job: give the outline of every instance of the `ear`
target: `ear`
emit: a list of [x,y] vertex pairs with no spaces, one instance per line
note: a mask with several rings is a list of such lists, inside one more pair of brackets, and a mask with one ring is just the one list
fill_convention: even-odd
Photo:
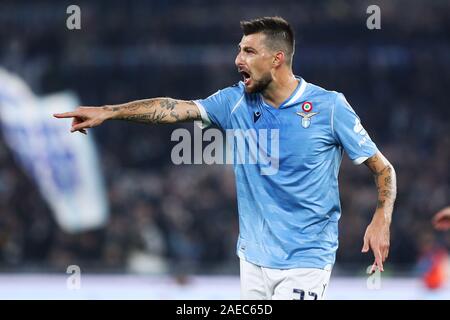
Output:
[[284,64],[286,59],[285,54],[283,51],[277,51],[273,58],[272,64],[274,67],[278,67]]

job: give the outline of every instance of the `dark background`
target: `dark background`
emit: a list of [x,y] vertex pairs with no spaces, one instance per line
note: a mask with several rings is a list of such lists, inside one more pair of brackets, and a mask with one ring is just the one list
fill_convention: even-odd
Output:
[[[76,1],[2,1],[0,5],[0,65],[22,76],[39,95],[70,89],[78,94],[83,105],[101,105],[159,96],[187,99],[203,98],[240,80],[233,62],[241,36],[239,20],[268,15],[281,15],[291,23],[296,33],[295,74],[327,89],[343,92],[358,114],[372,138],[397,170],[398,195],[393,218],[391,248],[387,270],[396,273],[414,273],[419,259],[437,246],[449,247],[449,234],[439,234],[432,229],[430,219],[437,210],[450,203],[450,113],[449,109],[450,67],[450,1],[235,1]],[[35,185],[15,163],[1,136],[0,141],[0,270],[47,271],[64,270],[70,263],[92,271],[166,272],[173,273],[235,273],[239,270],[234,248],[238,230],[234,179],[230,166],[185,165],[176,167],[170,160],[172,130],[182,126],[192,131],[193,125],[152,126],[120,122],[111,122],[91,131],[95,137],[111,205],[110,220],[105,228],[75,235],[65,233],[57,226],[49,209]],[[340,173],[342,212],[336,269],[338,273],[361,273],[372,260],[371,254],[360,254],[364,232],[376,207],[376,186],[366,166],[353,166],[346,157]],[[76,3],[81,9],[81,30],[66,29],[66,7]],[[366,7],[372,3],[381,7],[381,30],[368,30]],[[145,263],[136,256],[147,258]]]

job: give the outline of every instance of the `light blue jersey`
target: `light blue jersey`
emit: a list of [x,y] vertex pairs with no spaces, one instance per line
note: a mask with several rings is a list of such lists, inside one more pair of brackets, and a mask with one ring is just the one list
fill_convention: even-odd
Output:
[[268,134],[268,139],[279,139],[279,163],[275,174],[261,174],[261,164],[234,164],[236,181],[239,216],[239,237],[237,245],[237,255],[254,264],[265,267],[281,269],[302,268],[315,268],[324,269],[331,268],[335,261],[335,254],[338,247],[338,222],[341,212],[338,185],[338,173],[344,149],[354,163],[360,164],[377,152],[377,148],[361,124],[359,118],[341,93],[329,91],[298,78],[300,84],[291,96],[277,109],[265,103],[261,94],[246,94],[243,82],[219,91],[205,99],[195,101],[200,109],[204,125],[215,125],[223,130],[278,130],[278,135]]

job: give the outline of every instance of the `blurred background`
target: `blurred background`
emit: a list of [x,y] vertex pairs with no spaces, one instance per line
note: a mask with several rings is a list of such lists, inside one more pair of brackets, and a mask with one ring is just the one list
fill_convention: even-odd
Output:
[[[295,74],[327,89],[343,92],[377,145],[395,167],[398,180],[398,194],[393,217],[391,247],[381,290],[366,288],[366,268],[374,261],[371,255],[361,253],[363,235],[376,207],[376,186],[366,166],[354,166],[345,155],[340,174],[342,212],[337,260],[333,271],[329,295],[333,299],[380,298],[450,298],[450,290],[444,276],[429,280],[431,270],[446,260],[450,241],[450,232],[436,232],[430,222],[434,213],[450,203],[450,1],[310,1],[222,0],[213,2],[197,0],[141,1],[18,1],[2,0],[0,4],[0,66],[23,79],[38,97],[69,91],[83,105],[115,104],[143,98],[166,96],[183,99],[203,98],[241,80],[233,63],[241,36],[239,20],[279,14],[290,22],[296,33]],[[47,292],[48,297],[64,297],[67,276],[68,265],[78,265],[94,287],[112,290],[111,281],[101,280],[107,275],[125,291],[112,298],[239,298],[239,268],[235,250],[238,231],[236,197],[232,167],[225,165],[174,165],[171,160],[173,130],[181,127],[193,131],[193,124],[156,126],[111,121],[89,132],[88,137],[92,141],[96,154],[98,179],[104,187],[107,211],[104,222],[93,228],[69,230],[58,223],[54,207],[48,202],[38,178],[21,164],[4,128],[0,143],[0,298],[42,298],[42,287],[53,283],[56,291]],[[69,30],[66,26],[67,6],[77,4],[81,10],[81,30]],[[381,30],[368,30],[366,8],[373,3],[381,8]],[[106,291],[81,291],[66,296],[77,298],[104,298]]]

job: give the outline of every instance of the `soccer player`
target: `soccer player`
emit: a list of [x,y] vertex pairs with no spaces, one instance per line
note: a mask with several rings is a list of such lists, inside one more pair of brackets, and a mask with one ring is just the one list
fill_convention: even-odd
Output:
[[234,164],[239,212],[239,236],[236,253],[240,259],[241,287],[241,299],[324,299],[338,246],[338,222],[341,212],[338,185],[338,173],[344,150],[356,165],[364,163],[374,175],[378,193],[378,202],[372,220],[365,231],[362,252],[374,251],[373,272],[377,268],[383,272],[383,263],[388,256],[390,240],[390,224],[396,193],[396,178],[394,168],[378,149],[361,124],[360,119],[341,93],[326,90],[294,75],[292,69],[294,50],[294,35],[291,26],[281,17],[265,17],[241,23],[243,34],[235,61],[238,72],[243,76],[243,81],[219,91],[204,100],[186,101],[169,98],[156,98],[103,107],[81,107],[72,112],[56,114],[57,118],[73,118],[71,132],[83,132],[110,119],[128,120],[156,124],[201,120],[204,126],[213,125],[223,130],[278,130],[277,135],[272,135],[279,143],[278,167],[270,174],[261,174],[262,164]]
[[433,224],[436,229],[441,231],[450,230],[450,206],[449,206],[442,209],[434,215],[433,220],[432,219]]

